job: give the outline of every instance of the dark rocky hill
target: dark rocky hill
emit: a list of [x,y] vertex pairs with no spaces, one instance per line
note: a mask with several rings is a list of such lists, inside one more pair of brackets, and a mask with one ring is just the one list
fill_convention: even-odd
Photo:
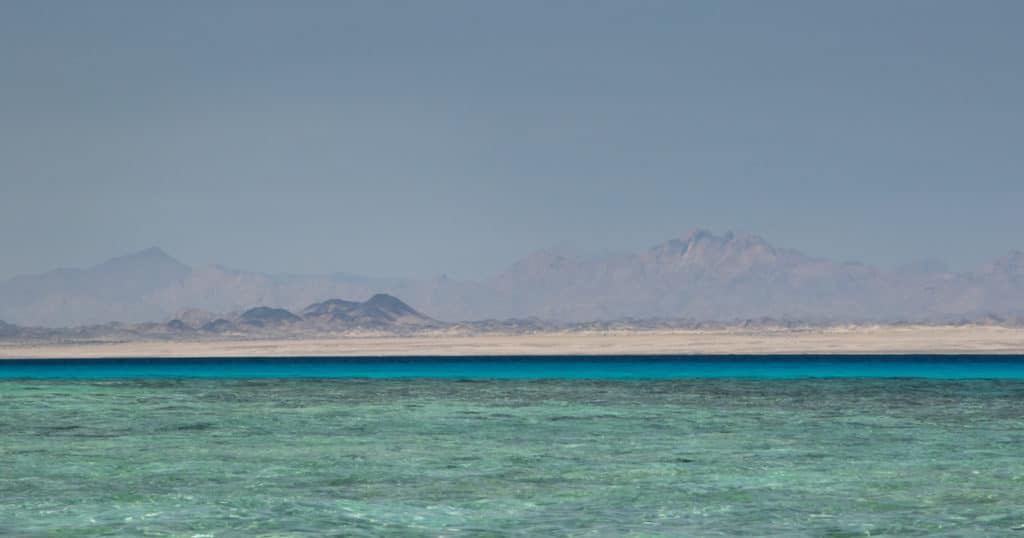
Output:
[[440,324],[437,321],[425,316],[397,298],[386,294],[376,294],[366,301],[357,302],[335,299],[313,304],[303,309],[302,316],[306,320],[323,325],[368,329],[422,327]]
[[298,322],[303,319],[288,311],[281,308],[275,308],[262,306],[247,310],[239,317],[238,322],[239,324],[255,327],[260,327],[279,326],[283,324]]

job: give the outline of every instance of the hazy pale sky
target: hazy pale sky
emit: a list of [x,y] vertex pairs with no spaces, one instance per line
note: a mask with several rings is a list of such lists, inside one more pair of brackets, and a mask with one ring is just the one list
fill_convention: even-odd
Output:
[[268,272],[349,272],[383,275],[478,277],[488,275],[535,249],[567,241],[591,250],[640,250],[698,226],[718,231],[746,230],[813,255],[889,266],[932,256],[964,270],[1024,244],[1024,1],[704,2],[492,2],[22,1],[0,2],[0,277],[64,266],[84,266],[156,244],[189,264],[215,263]]

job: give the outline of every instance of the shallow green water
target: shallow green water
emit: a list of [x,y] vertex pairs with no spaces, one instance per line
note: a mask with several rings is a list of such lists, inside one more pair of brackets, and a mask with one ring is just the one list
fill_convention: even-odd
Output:
[[0,389],[0,536],[708,536],[722,535],[863,536],[869,535],[1024,536],[1024,381],[870,379],[593,381],[354,379],[289,380],[154,380],[114,381],[3,381]]

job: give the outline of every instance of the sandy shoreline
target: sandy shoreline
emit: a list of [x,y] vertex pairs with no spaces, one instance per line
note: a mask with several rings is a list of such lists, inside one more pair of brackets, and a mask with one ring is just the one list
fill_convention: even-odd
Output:
[[0,359],[196,357],[384,356],[555,355],[765,354],[1024,354],[1024,328],[977,326],[936,327],[932,326],[871,326],[816,329],[742,329],[547,333],[516,335],[489,334],[475,335],[353,336],[301,339],[199,341],[195,342],[151,341],[106,343],[0,343]]

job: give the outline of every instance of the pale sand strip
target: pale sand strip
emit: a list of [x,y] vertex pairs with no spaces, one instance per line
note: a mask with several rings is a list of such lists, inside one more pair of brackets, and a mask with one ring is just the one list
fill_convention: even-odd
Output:
[[39,344],[0,344],[0,359],[24,358],[229,357],[338,356],[588,355],[653,354],[797,354],[826,353],[900,354],[929,353],[952,354],[963,353],[1024,354],[1024,329],[981,326],[940,327],[924,326],[863,326],[800,330],[780,329],[744,330],[739,329],[652,331],[574,332],[516,335],[427,335],[403,337],[355,336],[310,339],[238,340],[188,342],[149,341],[114,343]]

